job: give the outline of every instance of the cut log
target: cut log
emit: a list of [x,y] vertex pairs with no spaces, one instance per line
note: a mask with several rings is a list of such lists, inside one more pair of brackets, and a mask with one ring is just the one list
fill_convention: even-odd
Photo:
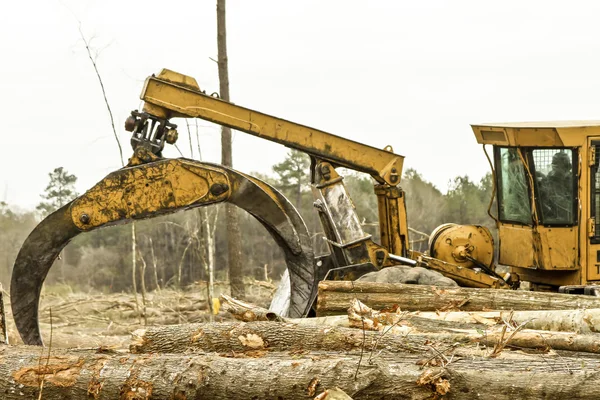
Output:
[[225,294],[221,294],[220,298],[222,310],[228,312],[236,319],[247,322],[254,321],[277,321],[282,322],[286,320],[274,312],[247,302],[235,299]]
[[260,321],[246,323],[233,322],[192,324],[151,327],[135,331],[130,349],[131,353],[166,353],[207,352],[232,353],[278,351],[335,351],[346,352],[363,348],[368,351],[382,349],[393,352],[408,351],[426,351],[428,348],[422,344],[428,339],[417,337],[400,337],[396,335],[383,335],[379,332],[367,331],[349,328]]
[[[310,326],[264,322],[246,323],[194,324],[148,328],[134,332],[130,351],[137,354],[146,353],[174,353],[217,352],[223,354],[236,354],[263,355],[269,352],[279,352],[336,351],[348,354],[361,351],[372,352],[384,351],[393,353],[406,352],[421,353],[431,350],[431,345],[455,346],[459,344],[464,347],[476,343],[492,348],[497,346],[547,350],[560,350],[600,354],[600,334],[583,335],[570,332],[555,332],[528,330],[502,332],[501,327],[477,329],[452,329],[447,326],[442,326],[435,332],[421,332],[411,326],[382,326],[382,330],[378,332],[336,327]],[[483,353],[489,356],[491,350]],[[465,349],[468,354],[473,353]]]
[[406,311],[445,311],[457,309],[466,311],[509,310],[564,310],[584,308],[600,308],[600,299],[592,296],[577,295],[543,292],[538,292],[472,288],[454,288],[392,283],[381,283],[338,281],[321,281],[319,285],[317,305],[317,316],[323,316],[341,314],[345,314],[353,299],[357,299],[369,306],[376,309],[388,309],[399,308]]
[[439,398],[445,395],[453,399],[491,398],[496,399],[600,399],[600,362],[596,357],[547,355],[543,356],[521,355],[517,358],[456,358],[432,362],[431,358],[416,354],[405,353],[392,355],[381,353],[368,360],[357,355],[342,355],[324,352],[303,354],[269,353],[268,357],[248,358],[229,358],[212,355],[156,354],[152,355],[106,354],[83,350],[52,350],[50,356],[40,358],[40,348],[20,346],[0,347],[0,392],[5,400],[38,398],[41,385],[44,400],[71,399],[231,399],[311,399],[323,390],[337,387],[355,400],[366,399],[422,399]]
[[600,309],[580,309],[578,310],[546,310],[524,311],[464,312],[418,312],[414,314],[422,318],[440,320],[448,322],[457,322],[470,324],[481,323],[494,324],[510,318],[514,324],[521,325],[525,328],[538,330],[572,332],[581,333],[596,333],[600,332]]
[[[435,342],[465,343],[469,341],[479,343],[493,348],[492,356],[496,356],[504,347],[513,347],[533,349],[549,349],[595,353],[600,354],[600,335],[593,333],[582,335],[572,329],[568,332],[551,332],[549,328],[561,327],[566,328],[580,325],[586,323],[593,326],[598,312],[587,315],[585,311],[597,311],[595,310],[551,311],[493,312],[449,312],[443,313],[421,312],[403,312],[385,313],[374,310],[357,300],[353,300],[348,312],[349,325],[356,328],[364,327],[393,334],[398,332],[416,339],[416,335],[425,335]],[[539,318],[553,312],[562,313],[572,318],[564,317],[562,324],[556,316],[548,321],[540,320],[537,326],[541,326],[543,330],[524,329],[531,323],[532,314]],[[430,325],[422,323],[423,319],[414,315],[424,316],[430,319]],[[572,315],[579,315],[580,321],[575,320]]]

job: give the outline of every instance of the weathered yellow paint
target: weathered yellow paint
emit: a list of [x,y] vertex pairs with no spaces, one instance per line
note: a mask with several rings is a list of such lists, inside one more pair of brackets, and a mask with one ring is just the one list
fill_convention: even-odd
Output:
[[[145,102],[144,111],[159,117],[194,117],[199,118],[285,145],[334,164],[370,174],[379,181],[395,186],[400,182],[403,165],[403,156],[395,154],[390,149],[379,149],[325,132],[229,103],[203,93],[195,86],[189,83],[191,78],[164,69],[158,76],[147,78],[140,98]],[[183,81],[188,83],[184,85],[176,83]]]
[[489,268],[494,268],[493,264],[494,252],[494,243],[493,238],[489,230],[485,227],[477,225],[467,225],[445,224],[435,229],[430,238],[430,255],[435,258],[449,263],[468,268],[473,268],[478,266],[470,259],[476,260]]
[[578,149],[579,163],[572,168],[577,172],[579,208],[578,225],[573,227],[554,227],[538,225],[528,226],[512,225],[498,222],[500,244],[499,259],[500,264],[511,266],[511,271],[520,275],[522,279],[538,284],[555,286],[595,284],[600,283],[600,263],[599,258],[600,244],[591,243],[589,232],[589,220],[593,213],[591,202],[592,195],[590,169],[593,164],[592,141],[600,141],[600,121],[562,121],[556,122],[503,123],[471,125],[478,143],[500,146],[510,146],[536,148],[569,147]]
[[[382,245],[375,244],[367,235],[341,248],[332,248],[342,259],[351,260],[353,264],[370,262],[377,267],[392,265],[388,253],[409,257],[408,242],[408,227],[404,193],[398,186],[402,172],[403,157],[393,153],[390,146],[379,149],[322,131],[232,104],[201,92],[194,79],[165,69],[158,75],[149,77],[146,81],[140,97],[144,102],[144,111],[159,118],[188,117],[199,118],[285,145],[311,155],[323,166],[331,164],[331,177],[327,179],[332,181],[338,177],[333,167],[341,166],[369,174],[379,183],[375,189],[378,199],[381,240]],[[445,262],[431,261],[432,267],[480,287],[499,287],[501,281],[496,278]],[[329,218],[322,218],[330,240],[335,241],[336,223]]]
[[85,231],[125,219],[142,219],[199,204],[207,204],[225,200],[229,194],[229,189],[216,196],[210,192],[210,187],[217,184],[230,186],[227,176],[218,170],[207,166],[199,167],[181,159],[166,159],[151,163],[120,169],[110,174],[75,201],[71,207],[71,214],[73,221],[78,228]]
[[[587,137],[587,141],[581,150],[582,154],[582,158],[581,174],[579,190],[581,199],[582,219],[587,222],[593,213],[591,201],[592,196],[590,162],[591,158],[600,156],[591,152],[592,141],[600,141],[600,132],[595,131]],[[591,281],[600,281],[600,261],[597,254],[600,250],[600,244],[592,243],[588,233],[588,227],[583,222],[580,231],[580,237],[581,255],[580,264],[582,267],[582,281],[586,282]]]
[[408,249],[409,238],[408,225],[405,202],[405,197],[404,193],[400,187],[384,185],[376,185],[374,190],[377,196],[380,234],[380,239],[382,246],[389,250],[393,254],[406,256]]
[[537,268],[536,254],[534,250],[534,246],[533,233],[531,228],[526,226],[498,223],[499,249],[499,263],[503,265],[512,266],[518,266],[532,268]]
[[485,288],[510,289],[510,287],[503,281],[499,279],[480,271],[450,263],[428,256],[416,251],[411,251],[411,258],[425,262],[430,269],[435,270],[452,279],[463,286]]
[[540,263],[539,268],[551,270],[570,270],[578,268],[577,255],[578,235],[578,231],[577,227],[548,227],[538,226],[537,230],[540,236],[541,247],[539,251],[539,257]]

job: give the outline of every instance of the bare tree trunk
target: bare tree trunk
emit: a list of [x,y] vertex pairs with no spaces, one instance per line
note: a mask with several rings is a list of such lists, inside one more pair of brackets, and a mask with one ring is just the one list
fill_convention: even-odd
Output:
[[3,293],[3,289],[1,283],[0,284],[0,345],[4,344],[8,344],[8,334],[6,322],[6,317],[3,298],[4,294]]
[[[236,207],[230,204],[226,204],[226,223],[228,243],[228,253],[229,275],[232,296],[241,299],[245,299],[245,288],[243,282],[242,253],[238,216]],[[217,0],[217,34],[218,56],[218,70],[220,86],[220,98],[226,101],[230,101],[229,90],[228,62],[226,38],[226,4],[225,0]],[[222,164],[226,166],[232,167],[232,150],[231,129],[227,127],[222,127]]]
[[183,252],[180,260],[178,265],[177,274],[177,286],[180,290],[182,288],[181,283],[182,273],[183,263],[185,259],[185,257],[188,251],[190,246],[191,246],[192,240],[191,238],[188,238],[188,242]]
[[142,306],[142,314],[144,321],[144,325],[147,326],[148,324],[147,316],[146,297],[145,274],[147,265],[145,260],[143,256],[139,250],[139,255],[142,265],[140,271],[141,278],[140,281],[141,286]]
[[137,311],[140,318],[139,321],[141,325],[141,315],[138,298],[137,291],[136,274],[137,252],[136,246],[137,244],[136,232],[135,225],[135,221],[131,225],[131,229],[132,249],[131,247],[132,255],[132,284],[134,295]]
[[340,314],[345,314],[354,298],[375,309],[387,309],[397,307],[404,311],[437,311],[460,310],[469,311],[502,310],[565,310],[583,308],[598,308],[598,299],[590,296],[562,294],[558,293],[472,288],[438,287],[426,285],[416,285],[396,283],[385,283],[337,281],[321,281],[319,285],[317,308],[317,315],[322,316]]
[[153,242],[150,236],[148,239],[150,246],[152,261],[153,265],[153,269],[155,284],[157,292],[161,293],[160,292],[160,286],[158,277],[157,266],[157,261],[154,250]]
[[[205,231],[207,236],[206,239],[207,261],[208,282],[207,287],[207,300],[209,312],[209,319],[212,323],[214,319],[213,301],[214,297],[214,273],[215,255],[214,234],[214,230],[216,227],[216,219],[218,214],[215,217],[212,230],[207,211],[205,212],[203,222]],[[217,208],[214,213],[219,213]]]

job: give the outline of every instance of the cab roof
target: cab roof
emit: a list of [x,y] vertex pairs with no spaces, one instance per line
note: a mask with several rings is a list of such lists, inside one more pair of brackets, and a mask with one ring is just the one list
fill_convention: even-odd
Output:
[[532,128],[570,128],[593,127],[600,127],[600,120],[567,120],[565,121],[544,121],[522,122],[493,123],[472,124],[472,127],[487,127],[510,128],[519,128],[523,129]]
[[587,121],[552,121],[530,122],[495,123],[475,124],[471,125],[478,143],[505,146],[550,147],[581,146],[586,145],[588,138],[595,138],[600,137],[600,120],[589,120]]

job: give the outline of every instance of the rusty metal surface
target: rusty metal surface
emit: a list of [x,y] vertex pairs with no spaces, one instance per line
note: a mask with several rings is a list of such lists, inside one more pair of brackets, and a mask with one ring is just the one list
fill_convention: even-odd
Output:
[[137,219],[145,219],[226,200],[252,214],[269,232],[284,252],[292,287],[289,316],[294,317],[304,316],[308,312],[310,299],[317,290],[317,280],[310,237],[303,220],[291,203],[275,189],[262,181],[222,166],[183,159],[173,160],[164,160],[121,169],[110,174],[86,193],[47,217],[36,227],[23,244],[14,266],[11,285],[11,303],[17,328],[25,344],[42,345],[38,321],[38,311],[41,288],[49,270],[60,252],[72,238],[82,232],[117,223],[127,223]]

